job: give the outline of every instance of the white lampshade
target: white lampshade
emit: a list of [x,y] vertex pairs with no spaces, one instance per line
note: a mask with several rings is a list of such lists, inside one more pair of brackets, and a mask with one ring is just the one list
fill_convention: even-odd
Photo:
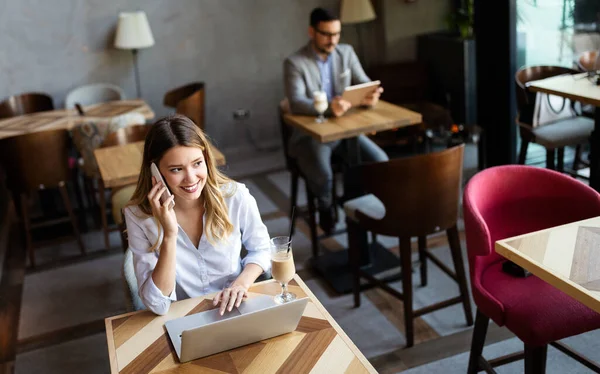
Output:
[[150,47],[154,45],[154,40],[145,11],[137,11],[135,12],[121,12],[119,16],[115,41],[115,47],[121,49],[138,49]]
[[340,19],[343,24],[347,24],[360,23],[370,21],[375,19],[376,17],[371,1],[372,0],[342,0],[341,6]]

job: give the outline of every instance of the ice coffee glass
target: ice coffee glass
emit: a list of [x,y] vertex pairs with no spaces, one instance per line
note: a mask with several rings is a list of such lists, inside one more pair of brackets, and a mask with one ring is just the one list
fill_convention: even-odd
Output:
[[291,242],[289,236],[279,236],[271,239],[271,253],[272,275],[275,280],[280,283],[282,289],[282,293],[275,296],[274,301],[280,304],[285,303],[296,299],[296,295],[287,291],[288,282],[291,281],[295,273],[295,268],[291,246]]
[[324,118],[324,113],[328,107],[327,95],[324,91],[313,91],[313,100],[314,98],[313,104],[315,109],[319,115],[314,122],[321,123],[328,121]]

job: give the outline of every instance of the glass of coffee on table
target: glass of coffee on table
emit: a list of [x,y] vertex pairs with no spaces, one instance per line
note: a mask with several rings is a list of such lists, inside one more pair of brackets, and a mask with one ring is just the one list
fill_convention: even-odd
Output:
[[287,291],[287,285],[292,279],[295,273],[295,266],[294,264],[290,238],[287,236],[279,236],[271,239],[271,254],[272,274],[273,278],[281,284],[282,288],[282,293],[275,296],[274,301],[280,304],[291,301],[296,299],[296,295]]
[[319,115],[314,122],[322,123],[327,121],[324,116],[324,112],[328,109],[328,102],[326,92],[322,91],[313,91],[313,100],[314,98],[313,104],[315,109]]

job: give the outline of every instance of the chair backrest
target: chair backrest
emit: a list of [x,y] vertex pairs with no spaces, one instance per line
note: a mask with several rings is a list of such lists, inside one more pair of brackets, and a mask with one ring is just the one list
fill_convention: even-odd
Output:
[[402,104],[427,101],[428,85],[427,66],[421,62],[398,62],[368,67],[365,73],[373,80],[381,80],[385,85],[385,90],[381,97],[384,100],[397,104]]
[[600,215],[600,195],[593,189],[569,176],[546,169],[521,165],[508,165],[486,169],[475,175],[466,186],[463,198],[463,205],[468,256],[471,273],[473,295],[477,306],[486,305],[501,314],[502,307],[490,296],[480,282],[482,272],[492,264],[505,260],[494,251],[494,243],[499,240]]
[[4,139],[0,142],[0,157],[6,170],[9,188],[16,192],[25,192],[37,189],[42,185],[50,188],[57,187],[61,181],[69,181],[68,151],[70,147],[70,139],[68,131],[64,129],[58,129],[31,133]]
[[184,115],[193,120],[199,128],[204,129],[205,125],[205,90],[204,83],[196,82],[180,87],[176,88],[166,93],[164,97],[163,104],[176,109],[176,113]]
[[577,63],[579,69],[584,72],[589,71],[596,70],[600,69],[600,63],[599,58],[598,51],[584,51],[579,57]]
[[100,147],[104,147],[127,144],[145,140],[146,135],[150,129],[151,126],[145,125],[132,125],[127,127],[119,129],[113,132],[108,134]]
[[517,71],[515,75],[516,86],[517,106],[519,114],[519,121],[526,124],[532,125],[535,107],[536,97],[536,93],[531,91],[527,87],[527,83],[532,81],[539,80],[563,74],[574,74],[578,73],[576,70],[564,67],[556,66],[532,66],[528,67],[524,67]]
[[356,216],[362,227],[373,232],[391,236],[407,237],[422,236],[452,227],[457,223],[462,175],[464,145],[459,145],[442,151],[428,154],[396,159],[384,162],[360,165],[357,170],[362,185],[365,191],[374,195],[382,202],[386,210],[384,218],[380,220],[372,219],[358,211]]
[[123,89],[113,84],[105,83],[97,83],[81,86],[74,89],[67,94],[65,101],[65,106],[67,109],[71,109],[75,108],[75,104],[78,103],[83,106],[113,101],[122,100],[126,97]]
[[54,106],[52,98],[48,95],[43,93],[26,93],[24,94],[12,96],[0,103],[0,118],[7,118],[37,112],[53,110]]

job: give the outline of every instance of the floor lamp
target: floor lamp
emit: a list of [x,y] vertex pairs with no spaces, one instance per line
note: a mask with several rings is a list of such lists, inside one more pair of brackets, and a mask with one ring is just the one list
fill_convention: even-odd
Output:
[[142,98],[140,84],[138,63],[137,58],[139,49],[150,47],[154,45],[154,40],[145,11],[137,11],[135,12],[121,12],[119,15],[115,40],[114,44],[116,48],[130,50],[132,51],[136,86],[137,98]]
[[340,15],[340,21],[344,24],[357,24],[356,28],[358,39],[358,52],[359,58],[364,64],[365,62],[364,45],[362,39],[360,29],[358,24],[370,21],[376,19],[376,15],[372,5],[371,0],[342,0]]

